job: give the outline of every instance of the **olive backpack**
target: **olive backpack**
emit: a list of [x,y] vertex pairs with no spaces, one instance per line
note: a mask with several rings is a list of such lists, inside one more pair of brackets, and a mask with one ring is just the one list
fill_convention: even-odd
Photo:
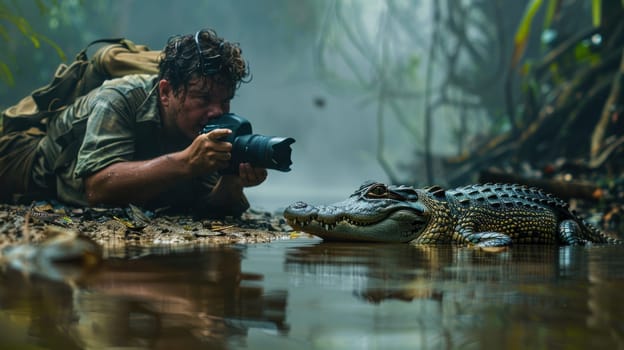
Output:
[[[93,41],[77,54],[75,59],[69,66],[63,63],[58,66],[50,83],[37,89],[14,105],[2,111],[2,133],[7,134],[11,132],[26,130],[33,127],[45,132],[47,120],[64,109],[79,97],[99,86],[106,80],[126,75],[139,73],[154,74],[158,73],[158,64],[162,51],[154,51],[143,45],[138,45],[129,40],[121,38],[119,39],[101,39]],[[105,44],[96,51],[90,60],[87,56],[87,52],[90,47],[97,44]]]

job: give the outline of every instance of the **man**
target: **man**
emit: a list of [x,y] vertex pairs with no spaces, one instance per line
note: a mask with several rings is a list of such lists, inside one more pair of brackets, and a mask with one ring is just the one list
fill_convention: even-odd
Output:
[[221,140],[232,132],[227,129],[217,129],[200,136],[199,132],[211,119],[228,112],[236,89],[250,75],[239,46],[219,38],[213,30],[201,30],[194,35],[176,36],[168,41],[159,64],[159,76],[133,75],[107,81],[99,88],[80,98],[48,123],[46,136],[26,132],[4,135],[0,140],[0,195],[6,199],[19,194],[30,196],[52,195],[67,203],[77,205],[110,205],[123,206],[131,203],[149,207],[171,207],[198,211],[207,216],[239,215],[249,207],[242,188],[261,184],[267,177],[266,169],[253,168],[250,164],[240,164],[238,175],[219,175],[218,171],[227,167],[231,156],[232,144]]

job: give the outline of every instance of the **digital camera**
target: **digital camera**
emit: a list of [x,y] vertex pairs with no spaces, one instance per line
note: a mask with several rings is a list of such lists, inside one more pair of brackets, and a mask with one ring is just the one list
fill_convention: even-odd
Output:
[[238,173],[238,165],[241,163],[250,163],[253,167],[272,169],[284,172],[289,172],[292,164],[291,157],[291,150],[290,145],[294,143],[295,139],[288,137],[271,137],[252,133],[252,128],[251,124],[247,119],[232,113],[228,113],[213,119],[201,130],[200,134],[204,134],[216,129],[229,129],[233,132],[223,140],[231,143],[233,147],[231,153],[232,157],[230,165],[223,173]]

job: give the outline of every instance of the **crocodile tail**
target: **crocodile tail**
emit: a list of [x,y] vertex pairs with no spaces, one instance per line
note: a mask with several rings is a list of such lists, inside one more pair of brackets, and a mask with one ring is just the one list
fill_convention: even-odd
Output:
[[624,244],[624,241],[620,239],[612,237],[607,235],[602,232],[598,232],[606,239],[606,243],[611,244]]
[[618,244],[624,244],[624,241],[607,235],[602,231],[578,215],[575,211],[570,211],[576,219],[581,225],[584,229],[588,235],[589,241],[597,243]]

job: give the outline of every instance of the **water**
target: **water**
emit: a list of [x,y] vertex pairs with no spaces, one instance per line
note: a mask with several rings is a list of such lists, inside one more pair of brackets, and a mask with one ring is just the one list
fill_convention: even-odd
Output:
[[472,348],[479,349],[566,348],[575,349],[624,348],[624,304],[621,299],[624,288],[624,246],[563,247],[519,246],[497,253],[454,247],[416,247],[404,244],[365,244],[325,243],[313,238],[298,238],[265,244],[238,246],[107,250],[108,259],[100,270],[82,276],[78,273],[67,274],[64,282],[23,275],[11,270],[0,272],[0,349],[74,348],[285,349],[367,349]]

